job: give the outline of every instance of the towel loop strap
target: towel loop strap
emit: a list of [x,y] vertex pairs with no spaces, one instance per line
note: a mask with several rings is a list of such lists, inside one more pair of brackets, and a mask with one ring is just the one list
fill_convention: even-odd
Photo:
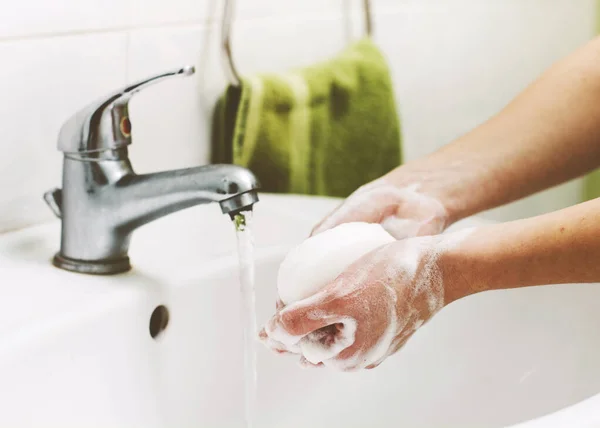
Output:
[[[231,43],[231,36],[234,12],[235,0],[224,0],[224,6],[221,29],[221,38],[222,58],[228,81],[235,86],[239,86],[241,82],[241,79],[234,62],[232,54]],[[365,31],[368,36],[371,36],[373,32],[373,25],[370,4],[370,0],[363,0],[364,18]]]

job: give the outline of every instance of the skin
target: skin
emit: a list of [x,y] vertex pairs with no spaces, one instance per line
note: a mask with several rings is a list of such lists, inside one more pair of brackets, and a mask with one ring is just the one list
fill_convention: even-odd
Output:
[[[350,332],[353,340],[339,352],[321,361],[308,362],[305,357],[300,362],[305,366],[328,366],[338,370],[349,371],[374,368],[399,349],[423,323],[430,319],[445,303],[439,269],[432,262],[437,256],[430,250],[449,238],[437,236],[399,240],[383,246],[360,259],[353,264],[334,281],[320,292],[309,298],[280,309],[263,330],[261,337],[267,345],[279,353],[300,353],[304,342],[320,342],[326,349],[339,341],[345,343],[344,338]],[[406,252],[418,256],[412,261],[403,256]]]
[[528,219],[483,227],[477,230],[458,246],[445,252],[440,261],[445,283],[445,304],[478,292],[523,287],[557,284],[592,283],[600,282],[600,198],[558,211]]
[[[318,225],[312,233],[318,233],[342,223],[353,221],[381,223],[400,241],[378,251],[388,255],[373,263],[373,253],[356,262],[319,296],[279,309],[260,336],[280,352],[299,352],[277,340],[281,330],[299,339],[325,327],[331,333],[322,340],[331,340],[345,327],[340,323],[328,323],[327,319],[308,319],[307,314],[317,308],[330,319],[332,314],[350,315],[358,323],[354,344],[325,364],[344,370],[374,368],[383,361],[356,360],[356,350],[372,347],[391,318],[382,310],[369,310],[389,303],[391,293],[382,291],[382,284],[394,294],[398,331],[385,356],[395,353],[421,324],[411,327],[410,316],[425,322],[437,312],[423,303],[423,299],[410,297],[411,289],[427,280],[432,288],[442,286],[444,306],[477,292],[551,284],[567,284],[600,282],[600,199],[533,218],[478,228],[451,246],[443,244],[448,234],[434,236],[456,221],[475,214],[516,200],[580,176],[600,166],[600,38],[596,38],[551,68],[498,114],[474,130],[429,156],[401,166],[380,179],[359,189]],[[422,246],[418,266],[434,265],[434,275],[410,274],[399,260],[407,253],[406,246]],[[334,291],[341,286],[354,291],[339,298]],[[382,273],[392,267],[397,273],[393,278]],[[369,268],[370,275],[354,275],[358,271]],[[399,227],[406,220],[412,221],[408,227]]]

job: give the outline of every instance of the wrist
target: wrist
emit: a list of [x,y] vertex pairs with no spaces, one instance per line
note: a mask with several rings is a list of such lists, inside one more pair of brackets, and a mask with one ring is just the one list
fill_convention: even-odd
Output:
[[597,282],[600,277],[600,266],[597,261],[600,250],[597,239],[599,227],[596,220],[600,199],[541,216],[527,219],[481,227],[459,245],[450,249],[442,255],[440,262],[442,275],[446,277],[448,303],[471,294],[483,291],[518,288],[554,284],[582,283]]
[[438,269],[444,285],[444,304],[447,305],[462,298],[488,289],[490,282],[486,277],[490,270],[482,267],[483,261],[488,257],[486,253],[475,247],[481,238],[483,228],[469,228],[442,235],[438,248]]
[[484,291],[518,287],[528,285],[535,285],[530,277],[535,275],[530,268],[529,263],[537,250],[535,245],[531,246],[526,244],[524,234],[528,227],[523,221],[519,221],[461,230],[447,235],[465,234],[464,238],[457,245],[447,246],[447,250],[442,252],[440,258],[440,271],[446,285],[446,305],[461,298]]

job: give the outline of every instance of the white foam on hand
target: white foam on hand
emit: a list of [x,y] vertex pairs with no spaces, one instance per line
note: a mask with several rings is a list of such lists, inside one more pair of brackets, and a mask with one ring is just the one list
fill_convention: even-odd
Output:
[[442,232],[448,225],[448,214],[443,204],[433,197],[421,192],[419,184],[413,184],[409,186],[399,187],[389,183],[386,179],[381,178],[359,188],[352,194],[335,210],[329,215],[314,229],[313,234],[320,234],[343,223],[354,222],[364,222],[381,224],[385,230],[397,239],[403,239],[416,236],[437,234]]
[[315,365],[336,357],[341,352],[350,346],[354,343],[357,324],[354,318],[346,317],[339,323],[314,331],[303,337],[299,343],[301,353],[307,361]]
[[279,267],[277,284],[279,296],[285,305],[290,304],[312,296],[330,283],[351,264],[362,256],[383,245],[394,241],[393,237],[385,231],[381,225],[355,222],[344,224],[308,239],[290,251]]
[[[377,245],[376,239],[370,239],[367,229],[377,233],[375,228],[344,225],[311,238],[290,254],[295,260],[284,262],[278,278],[278,287],[287,306],[277,313],[268,323],[265,330],[269,339],[285,345],[289,350],[302,355],[306,365],[324,365],[338,370],[351,371],[375,367],[403,346],[416,330],[444,306],[444,285],[438,262],[443,253],[459,244],[471,233],[471,229],[444,235],[428,236],[396,241],[380,235],[383,245]],[[354,230],[364,237],[362,241],[345,235]],[[350,260],[359,254],[359,242],[365,242],[363,256],[358,255],[357,261]]]

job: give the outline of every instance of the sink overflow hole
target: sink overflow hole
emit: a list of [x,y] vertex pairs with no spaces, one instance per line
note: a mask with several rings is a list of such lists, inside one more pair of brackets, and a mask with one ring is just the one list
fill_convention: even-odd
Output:
[[167,308],[163,305],[158,305],[154,310],[151,315],[150,319],[149,328],[150,334],[152,338],[157,338],[166,328],[168,324],[169,320],[169,313]]

